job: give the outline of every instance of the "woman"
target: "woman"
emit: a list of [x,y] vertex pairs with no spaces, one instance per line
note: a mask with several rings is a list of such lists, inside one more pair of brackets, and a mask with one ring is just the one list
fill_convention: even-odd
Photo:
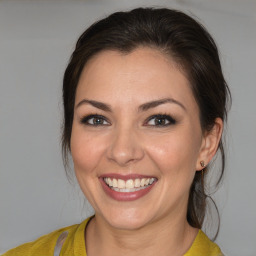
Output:
[[89,27],[79,38],[64,76],[63,89],[64,115],[63,144],[63,152],[65,159],[71,152],[76,176],[82,191],[95,210],[95,215],[80,224],[58,230],[35,241],[9,251],[4,255],[105,255],[160,255],[213,256],[222,255],[220,248],[201,231],[206,209],[206,199],[204,177],[209,171],[208,166],[219,149],[222,156],[221,180],[224,169],[224,152],[221,137],[226,116],[229,91],[223,76],[216,46],[212,38],[204,28],[190,17],[178,11],[163,9],[140,8],[131,11],[115,13]]

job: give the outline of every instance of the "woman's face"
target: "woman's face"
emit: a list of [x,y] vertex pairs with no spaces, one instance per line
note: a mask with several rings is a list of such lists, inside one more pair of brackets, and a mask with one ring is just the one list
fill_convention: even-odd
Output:
[[126,55],[116,51],[104,51],[93,57],[86,65],[81,75],[76,93],[71,141],[71,150],[76,176],[83,192],[94,208],[96,215],[113,227],[124,229],[136,229],[165,218],[175,219],[186,218],[186,214],[189,191],[196,170],[200,169],[200,162],[202,158],[205,141],[201,130],[199,118],[199,110],[191,90],[189,82],[185,76],[177,67],[173,61],[156,50],[148,48],[139,48]]

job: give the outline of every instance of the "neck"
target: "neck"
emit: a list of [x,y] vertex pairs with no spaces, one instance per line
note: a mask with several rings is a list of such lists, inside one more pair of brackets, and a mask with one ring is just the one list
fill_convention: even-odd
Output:
[[175,220],[167,217],[143,227],[135,230],[122,230],[113,228],[100,217],[96,215],[87,226],[86,233],[86,245],[87,255],[90,256],[100,255],[109,256],[131,255],[135,256],[144,254],[148,256],[159,255],[163,256],[168,255],[178,256],[183,255],[191,246],[197,234],[198,230],[192,227],[180,216]]

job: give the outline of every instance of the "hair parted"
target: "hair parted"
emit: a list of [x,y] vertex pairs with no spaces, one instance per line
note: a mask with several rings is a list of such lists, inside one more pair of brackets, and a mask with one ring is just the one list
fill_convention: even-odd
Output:
[[[116,12],[90,26],[79,38],[64,75],[63,84],[63,97],[64,113],[62,142],[63,158],[66,166],[70,148],[70,141],[72,129],[74,106],[76,90],[81,73],[88,60],[100,52],[106,50],[115,50],[125,53],[129,53],[139,47],[149,47],[157,49],[174,60],[184,72],[190,82],[191,88],[196,101],[199,107],[200,115],[200,119],[202,131],[210,131],[215,123],[217,116],[226,122],[228,104],[231,100],[230,92],[223,75],[217,47],[212,37],[201,24],[189,16],[179,11],[163,8],[159,9],[151,8],[138,8],[127,12]],[[207,198],[212,200],[210,196],[206,194],[204,181],[201,177],[201,172],[196,172],[190,191],[187,214],[187,220],[192,227],[201,228],[206,214]],[[219,151],[221,155],[221,167],[218,180],[216,186],[220,182],[223,176],[225,165],[225,156],[222,138],[219,144]],[[206,166],[203,172],[207,175],[208,171]]]

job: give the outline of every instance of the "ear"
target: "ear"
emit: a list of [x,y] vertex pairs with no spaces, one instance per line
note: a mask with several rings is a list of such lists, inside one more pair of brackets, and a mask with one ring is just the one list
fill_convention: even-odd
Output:
[[[221,118],[215,118],[215,123],[213,127],[210,131],[206,131],[204,135],[203,136],[200,150],[196,165],[196,170],[200,171],[206,167],[212,159],[216,153],[217,152],[222,133],[223,129],[223,122]],[[202,161],[204,163],[204,167],[202,163]]]

